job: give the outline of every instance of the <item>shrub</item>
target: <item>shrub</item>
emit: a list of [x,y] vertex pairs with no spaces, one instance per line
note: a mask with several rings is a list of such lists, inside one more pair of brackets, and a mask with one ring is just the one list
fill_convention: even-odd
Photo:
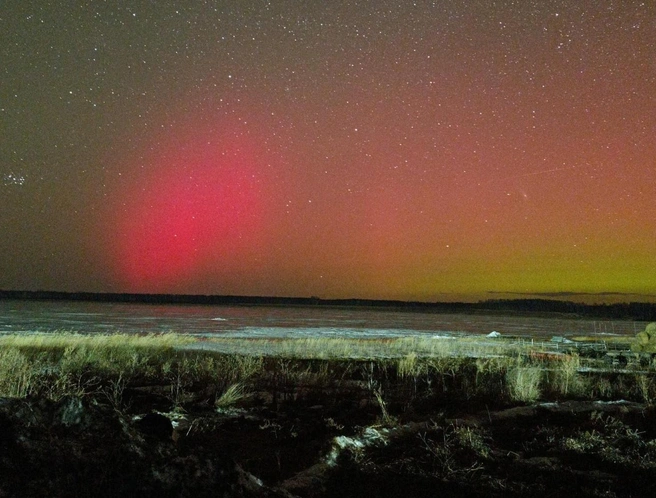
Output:
[[631,350],[638,352],[651,352],[656,353],[656,322],[652,322],[646,326],[645,330],[637,334],[633,341],[631,345]]

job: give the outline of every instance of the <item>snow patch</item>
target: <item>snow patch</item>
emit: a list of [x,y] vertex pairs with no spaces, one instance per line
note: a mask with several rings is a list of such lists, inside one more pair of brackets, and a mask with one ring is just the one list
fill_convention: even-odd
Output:
[[387,435],[389,431],[383,428],[379,429],[372,427],[366,427],[359,437],[338,436],[334,438],[332,447],[325,459],[326,464],[333,467],[337,464],[337,460],[342,451],[347,450],[356,452],[370,446],[385,446],[388,442]]

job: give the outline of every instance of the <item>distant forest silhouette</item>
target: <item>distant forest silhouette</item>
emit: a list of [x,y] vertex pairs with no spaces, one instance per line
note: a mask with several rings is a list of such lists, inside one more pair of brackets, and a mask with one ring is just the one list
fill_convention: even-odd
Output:
[[359,299],[323,299],[316,297],[303,298],[285,297],[158,294],[66,292],[50,291],[0,291],[0,299],[37,300],[55,300],[128,303],[163,304],[235,305],[258,306],[295,306],[356,307],[363,308],[443,313],[548,314],[553,313],[592,318],[611,319],[627,319],[641,321],[656,321],[656,303],[636,302],[605,304],[587,304],[568,301],[545,299],[491,299],[472,303],[464,302],[427,302]]

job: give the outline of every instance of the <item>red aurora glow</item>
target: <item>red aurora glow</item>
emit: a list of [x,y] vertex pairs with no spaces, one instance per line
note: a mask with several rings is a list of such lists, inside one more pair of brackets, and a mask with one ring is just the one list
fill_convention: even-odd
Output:
[[258,178],[254,171],[251,158],[246,147],[221,140],[216,146],[205,140],[194,140],[161,151],[143,163],[139,169],[148,172],[128,184],[119,193],[119,206],[114,211],[114,228],[111,242],[115,261],[114,265],[120,281],[134,291],[163,291],[192,280],[200,274],[210,271],[248,245],[257,231],[261,214]]

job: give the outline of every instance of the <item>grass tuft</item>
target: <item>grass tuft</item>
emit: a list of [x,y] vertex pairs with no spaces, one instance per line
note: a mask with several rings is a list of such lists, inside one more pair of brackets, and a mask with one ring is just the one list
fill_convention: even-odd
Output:
[[506,379],[509,392],[511,399],[518,402],[531,403],[540,398],[541,394],[540,384],[542,377],[542,369],[538,367],[528,366],[517,366],[512,368],[507,372]]
[[229,386],[221,395],[215,402],[215,408],[219,409],[223,409],[234,406],[237,403],[248,396],[247,388],[241,383],[237,383]]
[[17,397],[22,398],[31,394],[34,388],[33,379],[35,375],[35,368],[31,361],[22,353],[16,349],[7,349],[0,352],[0,397]]

